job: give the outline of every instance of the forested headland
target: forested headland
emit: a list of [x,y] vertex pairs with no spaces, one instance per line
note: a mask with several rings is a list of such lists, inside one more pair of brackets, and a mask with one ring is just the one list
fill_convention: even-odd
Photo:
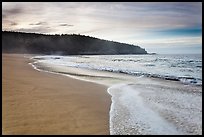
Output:
[[5,53],[15,53],[46,54],[50,54],[71,55],[106,55],[127,54],[147,54],[147,51],[145,49],[138,46],[129,44],[121,43],[113,41],[104,40],[88,36],[74,34],[50,35],[44,34],[30,33],[18,32],[2,31],[2,52]]

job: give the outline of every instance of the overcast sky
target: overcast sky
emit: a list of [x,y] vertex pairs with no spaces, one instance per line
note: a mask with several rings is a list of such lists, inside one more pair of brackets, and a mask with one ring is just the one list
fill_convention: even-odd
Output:
[[138,45],[144,48],[149,52],[164,53],[202,53],[202,3],[196,2],[191,2],[171,3],[165,2],[161,3],[155,2],[89,2],[85,3],[79,2],[26,2],[2,2],[2,24],[3,30],[13,31],[30,32],[49,34],[80,34],[87,35],[103,39]]

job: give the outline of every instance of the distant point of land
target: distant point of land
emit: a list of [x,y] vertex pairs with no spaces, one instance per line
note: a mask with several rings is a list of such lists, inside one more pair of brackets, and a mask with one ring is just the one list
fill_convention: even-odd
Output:
[[88,36],[74,34],[50,35],[40,34],[34,33],[14,32],[6,31],[2,31],[2,52],[5,53],[13,53],[40,54],[44,54],[77,55],[101,55],[134,54],[148,54],[146,50],[136,45],[134,45],[123,43],[112,41],[104,40]]

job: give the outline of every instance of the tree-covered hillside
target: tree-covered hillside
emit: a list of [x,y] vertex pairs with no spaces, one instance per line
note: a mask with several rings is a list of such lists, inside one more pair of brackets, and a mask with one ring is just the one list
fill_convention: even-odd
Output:
[[100,54],[104,55],[111,54],[147,54],[146,50],[138,46],[122,43],[104,40],[103,40],[96,38],[87,36],[72,34],[74,35],[48,35],[31,33],[15,32],[2,31],[2,52],[5,53],[21,53],[42,54],[53,54],[74,55],[82,55],[86,54],[91,55]]

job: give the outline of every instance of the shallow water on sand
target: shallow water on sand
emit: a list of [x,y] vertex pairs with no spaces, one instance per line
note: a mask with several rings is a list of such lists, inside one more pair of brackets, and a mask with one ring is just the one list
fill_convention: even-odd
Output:
[[187,85],[177,81],[166,80],[158,78],[152,78],[141,76],[136,76],[118,73],[86,69],[67,66],[63,65],[59,65],[51,63],[36,59],[36,62],[32,63],[33,67],[38,70],[50,72],[68,76],[75,78],[105,85],[108,87],[108,92],[112,97],[112,102],[110,112],[110,134],[117,134],[121,135],[132,134],[141,134],[143,135],[148,134],[152,135],[171,134],[177,135],[180,134],[202,134],[202,86],[187,84]]

